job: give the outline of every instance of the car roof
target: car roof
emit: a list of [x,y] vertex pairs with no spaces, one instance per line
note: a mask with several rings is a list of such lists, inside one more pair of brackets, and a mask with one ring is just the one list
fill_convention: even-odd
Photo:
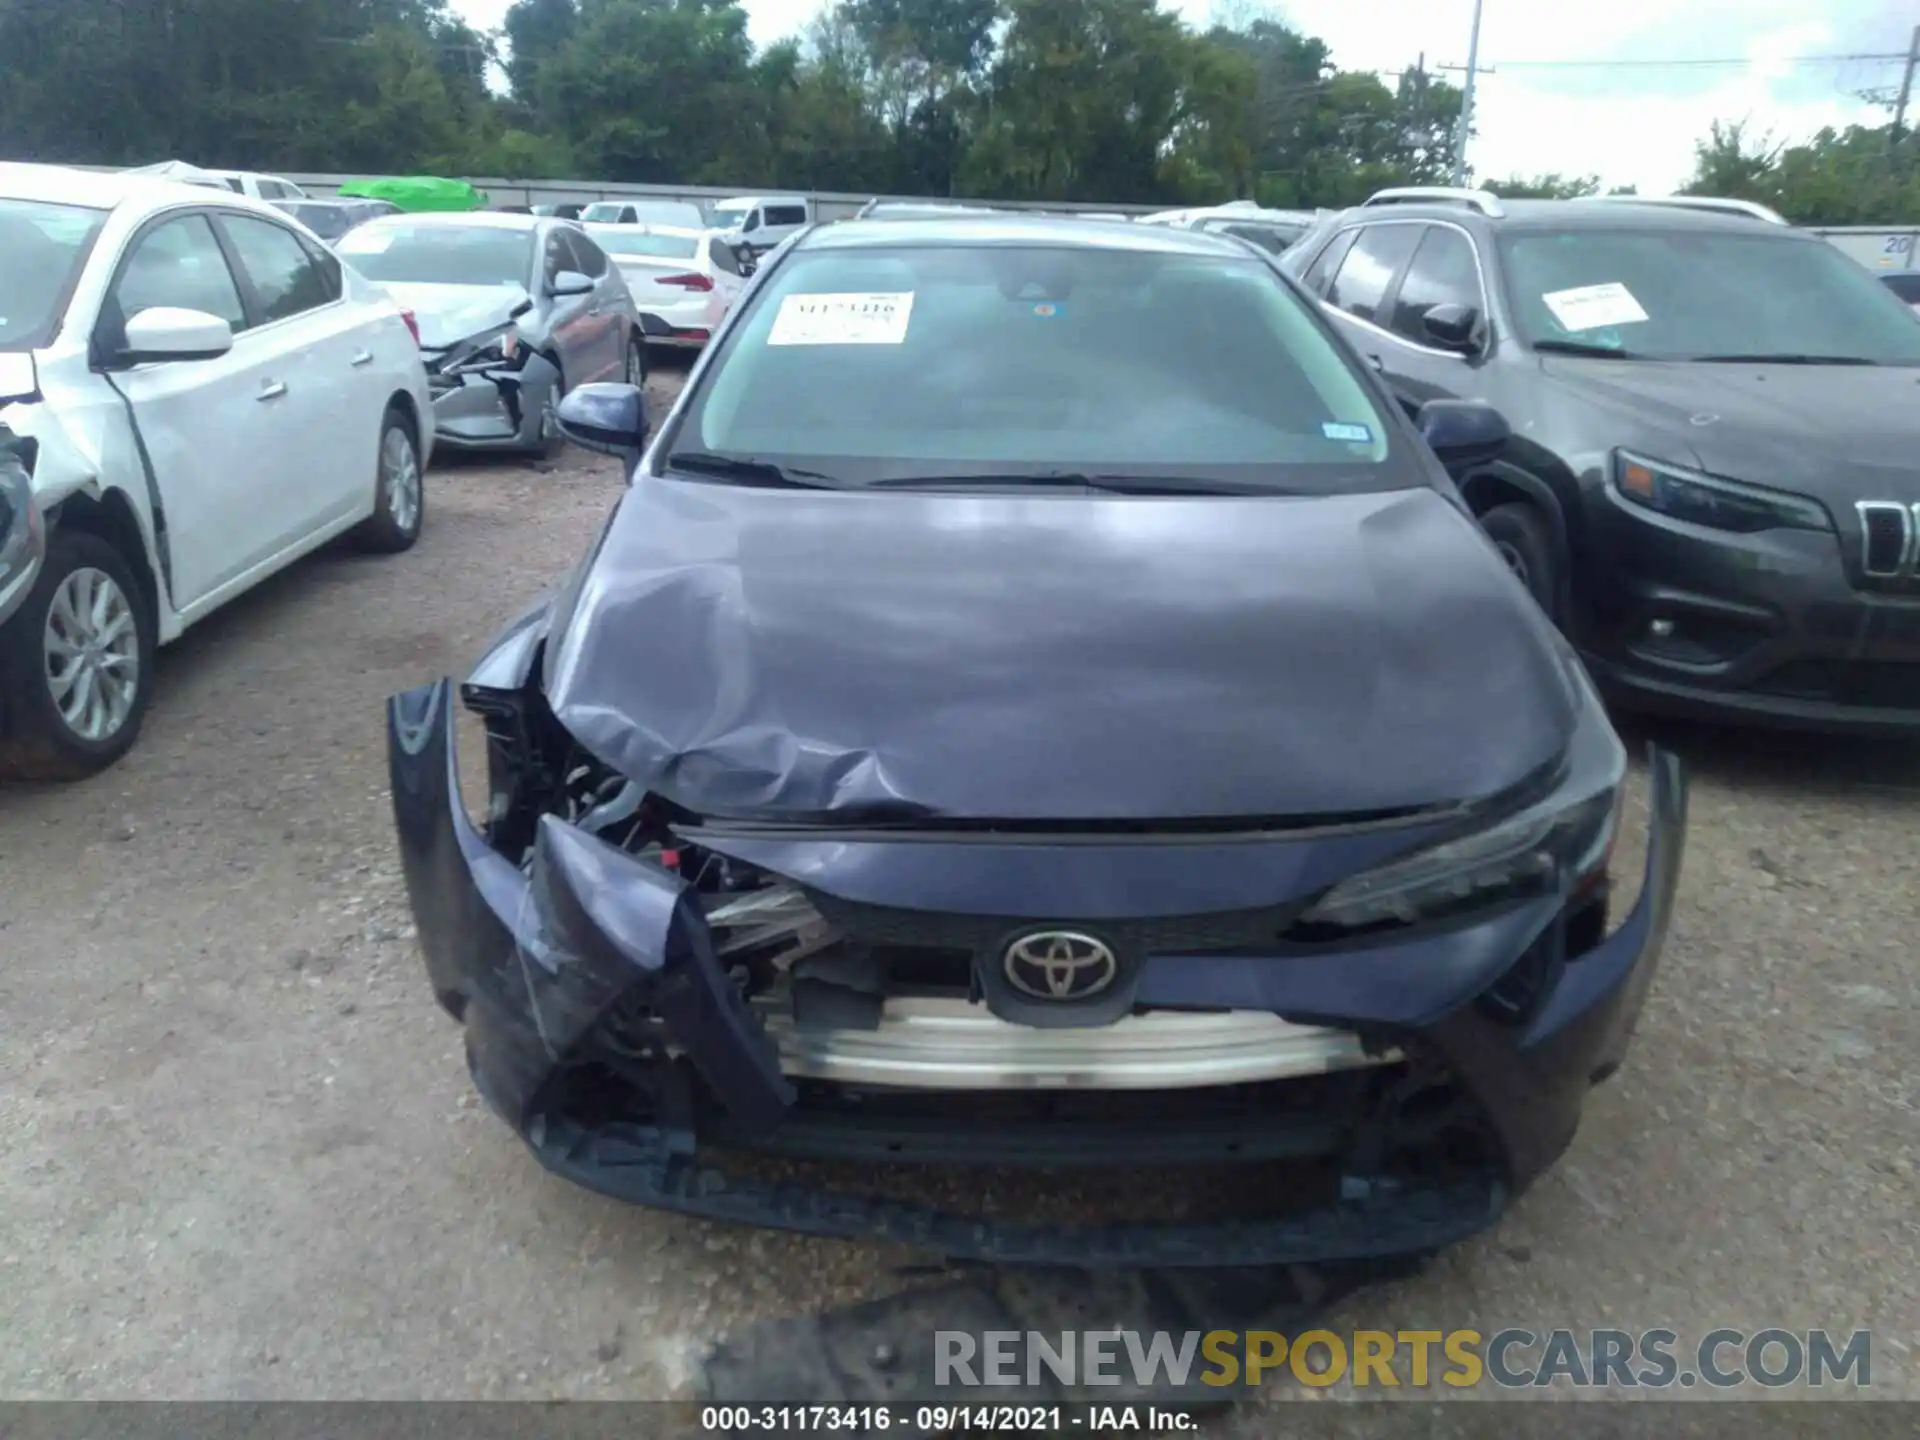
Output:
[[637,223],[589,222],[582,227],[591,235],[608,234],[613,236],[655,234],[694,239],[700,238],[709,233],[704,227],[691,227],[641,222]]
[[467,226],[526,232],[536,231],[544,224],[553,224],[554,217],[507,212],[475,210],[471,211],[443,211],[409,212],[377,216],[367,222],[369,226],[390,222],[404,222],[414,225],[460,227]]
[[1176,213],[1188,220],[1232,220],[1286,224],[1311,223],[1315,217],[1315,211],[1287,210],[1247,205],[1223,205],[1211,207],[1201,207]]
[[1123,220],[1100,220],[1010,213],[954,214],[901,217],[883,225],[853,223],[822,226],[801,236],[797,248],[810,250],[922,246],[1029,246],[1202,255],[1244,259],[1250,251],[1240,240],[1207,232],[1139,225]]
[[106,210],[114,209],[131,198],[196,199],[205,204],[210,193],[237,200],[248,199],[235,192],[181,182],[159,176],[121,171],[86,171],[61,166],[0,162],[0,197]]
[[1659,231],[1720,233],[1806,238],[1803,232],[1738,213],[1654,203],[1635,204],[1623,197],[1603,205],[1582,203],[1577,200],[1517,199],[1500,201],[1501,214],[1492,217],[1469,205],[1445,200],[1396,202],[1392,204],[1354,207],[1339,215],[1341,225],[1356,219],[1470,220],[1504,231]]

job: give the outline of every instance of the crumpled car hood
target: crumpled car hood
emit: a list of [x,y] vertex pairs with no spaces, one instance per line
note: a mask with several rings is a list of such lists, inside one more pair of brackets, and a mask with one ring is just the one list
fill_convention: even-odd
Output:
[[1432,490],[1330,498],[1112,497],[779,491],[641,477],[623,498],[548,644],[543,677],[552,712],[587,749],[647,788],[703,816],[790,823],[955,820],[1023,822],[1204,821],[1371,814],[1483,798],[1513,787],[1556,759],[1572,730],[1575,696],[1553,631],[1468,518]]
[[401,307],[412,311],[419,329],[421,347],[426,350],[443,350],[484,330],[506,325],[514,308],[530,299],[527,291],[519,285],[481,286],[414,283],[386,283],[381,286]]

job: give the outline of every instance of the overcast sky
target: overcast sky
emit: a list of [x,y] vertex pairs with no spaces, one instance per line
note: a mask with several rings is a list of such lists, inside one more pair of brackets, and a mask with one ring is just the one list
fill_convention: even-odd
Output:
[[[1543,4],[1538,0],[1484,0],[1480,61],[1495,72],[1481,75],[1472,163],[1481,176],[1599,173],[1609,184],[1637,184],[1647,194],[1672,189],[1691,173],[1694,145],[1714,119],[1747,119],[1750,133],[1797,141],[1824,126],[1885,120],[1853,92],[1898,85],[1900,61],[1795,62],[1793,57],[1904,52],[1920,13],[1920,0],[1610,0],[1600,5]],[[1341,68],[1394,70],[1424,53],[1429,67],[1465,64],[1473,0],[1290,0],[1272,9],[1279,18],[1328,42]],[[820,0],[744,0],[755,42],[765,44],[799,30],[820,7]],[[1259,0],[1171,0],[1189,22],[1205,25],[1220,3],[1236,17],[1260,8]],[[510,0],[453,0],[472,23],[496,27]],[[1677,61],[1734,61],[1739,63],[1680,65]]]

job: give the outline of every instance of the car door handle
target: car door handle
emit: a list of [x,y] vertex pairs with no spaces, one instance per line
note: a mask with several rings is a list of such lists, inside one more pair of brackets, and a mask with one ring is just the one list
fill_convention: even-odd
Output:
[[358,367],[366,365],[372,362],[374,357],[371,352],[363,349],[355,353],[350,362],[351,366]]
[[1371,367],[1378,372],[1384,373],[1386,368],[1380,355],[1376,354],[1368,354],[1367,359]]
[[284,382],[264,382],[256,398],[263,402],[279,398],[287,394],[288,388]]

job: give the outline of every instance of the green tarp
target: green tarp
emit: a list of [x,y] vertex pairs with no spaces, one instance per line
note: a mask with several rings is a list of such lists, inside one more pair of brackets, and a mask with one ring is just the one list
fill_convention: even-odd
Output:
[[338,193],[342,198],[364,198],[385,200],[408,212],[437,211],[470,211],[486,208],[487,196],[465,180],[421,176],[357,180],[341,186]]

